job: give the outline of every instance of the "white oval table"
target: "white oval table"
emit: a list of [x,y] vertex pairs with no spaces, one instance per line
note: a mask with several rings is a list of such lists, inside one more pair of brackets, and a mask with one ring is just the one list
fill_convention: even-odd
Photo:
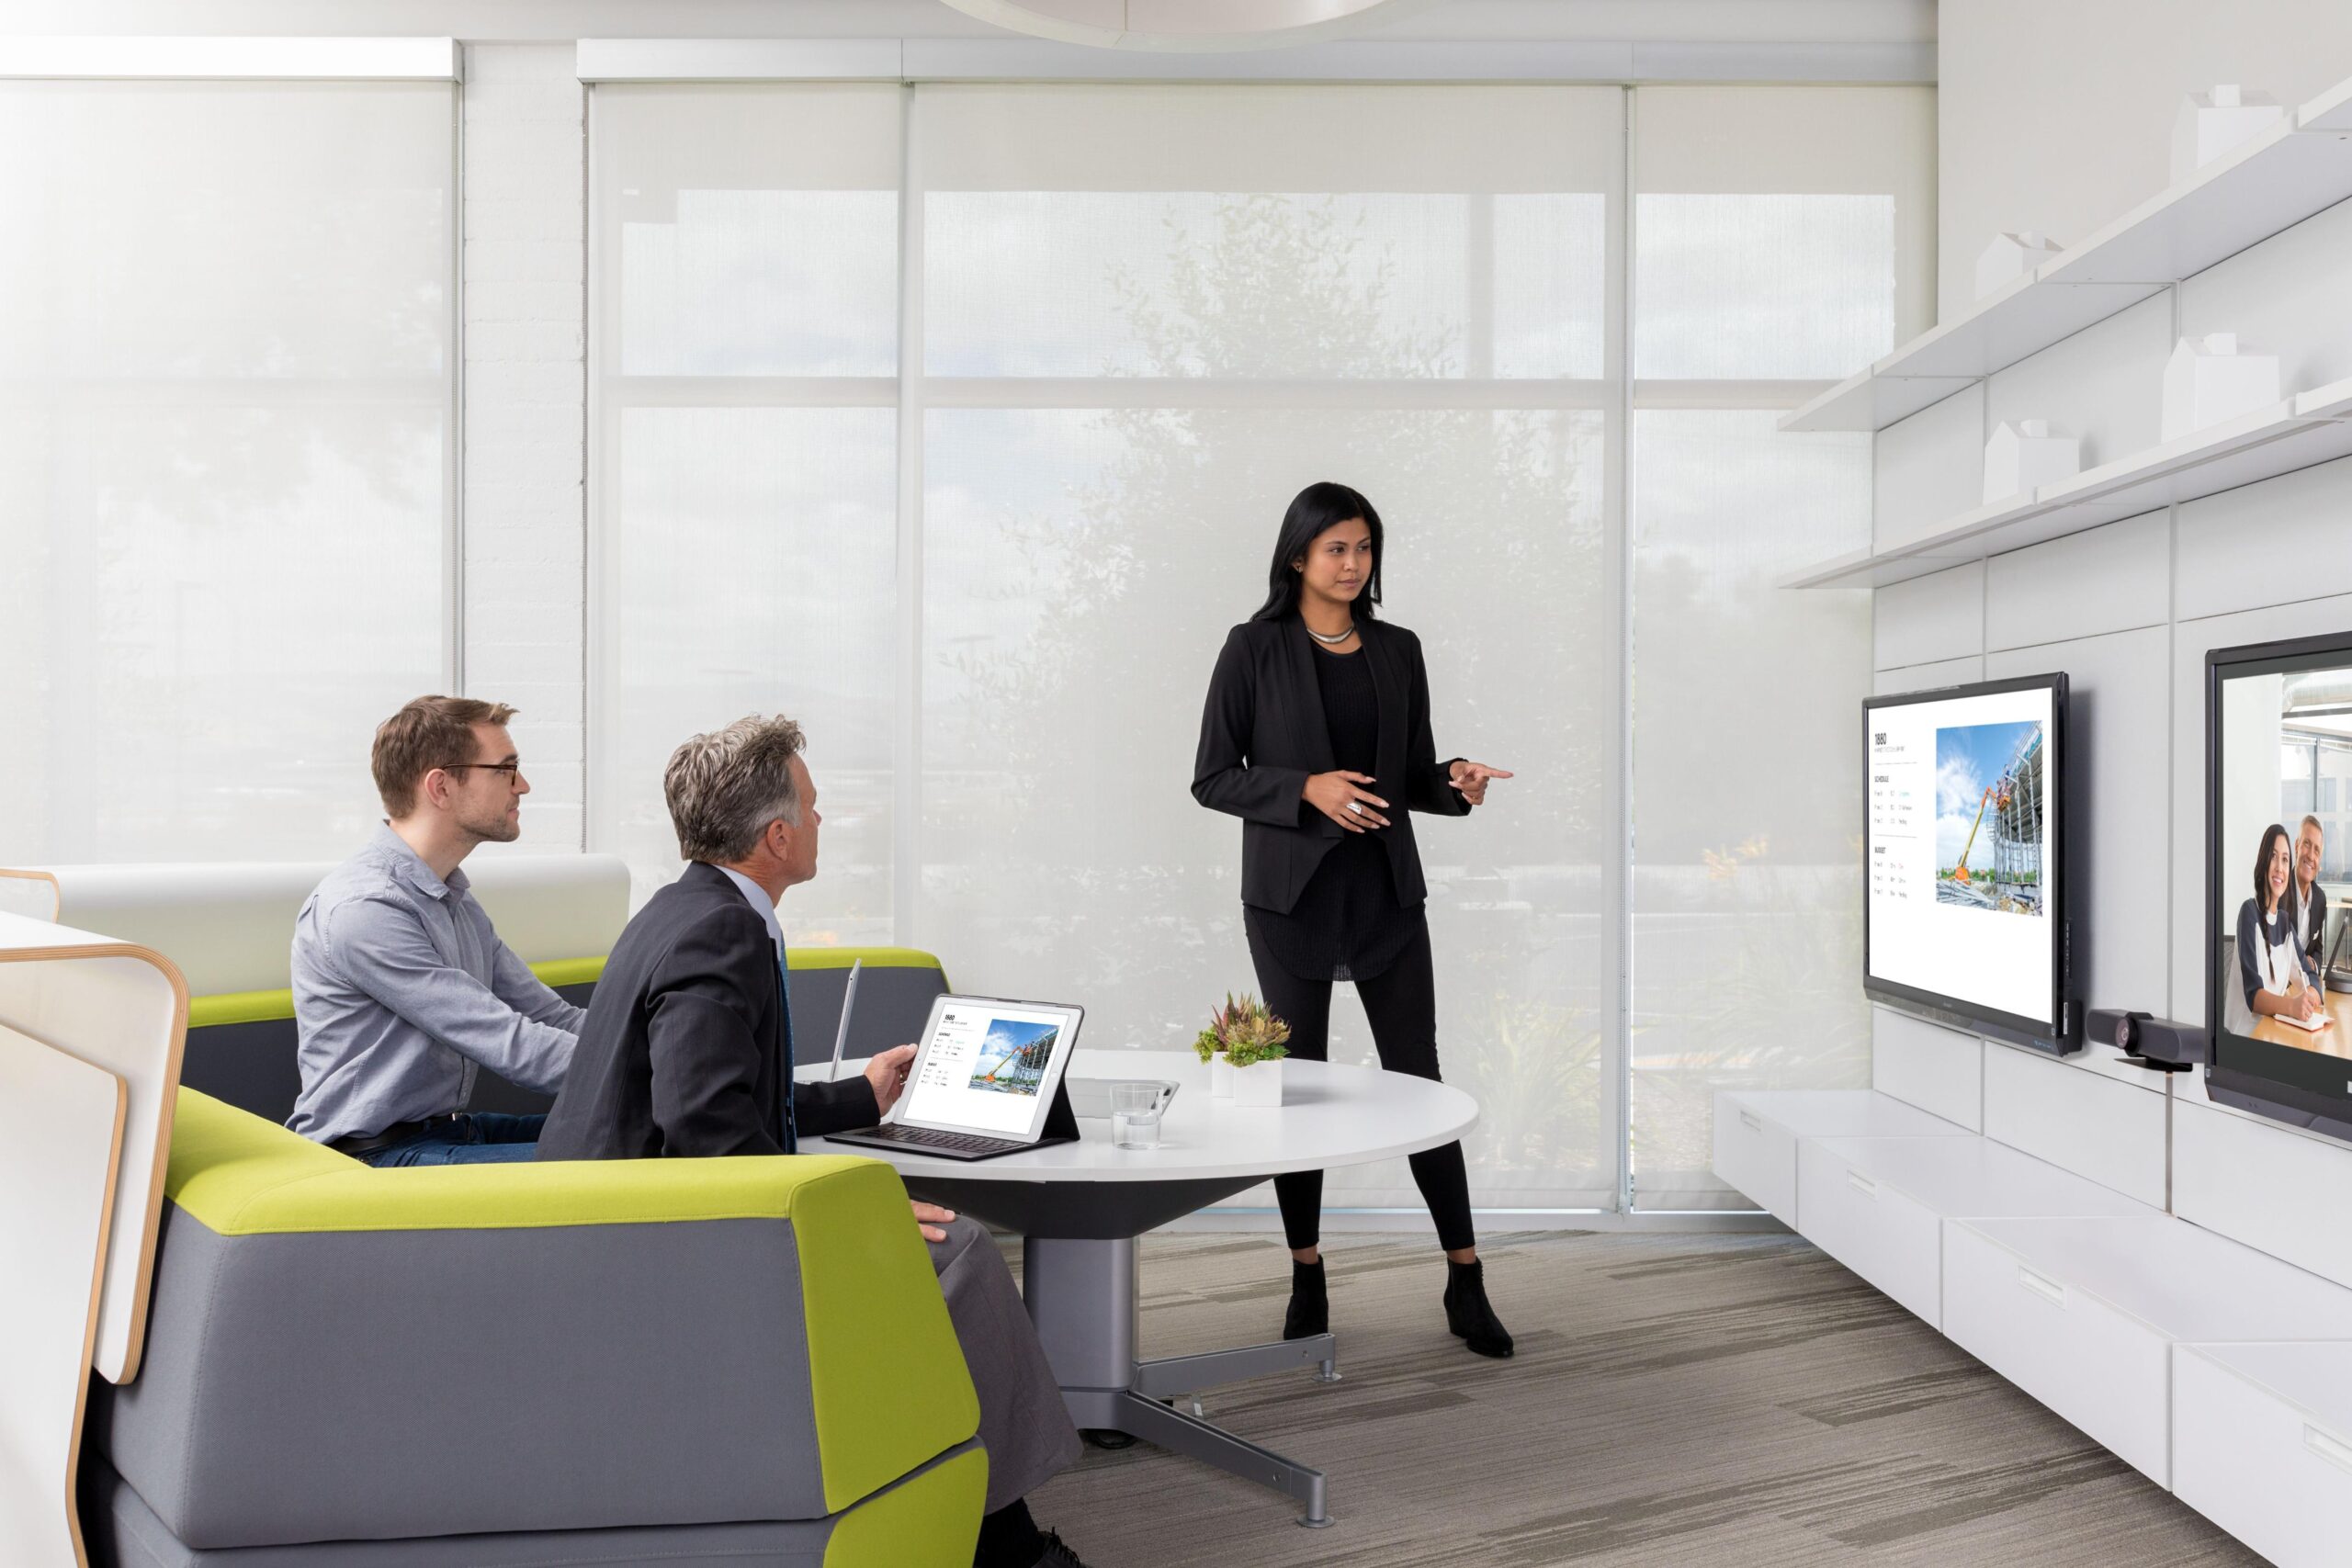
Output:
[[[1281,1370],[1316,1365],[1326,1381],[1336,1379],[1336,1340],[1329,1335],[1152,1361],[1138,1359],[1138,1235],[1278,1174],[1360,1164],[1426,1150],[1455,1140],[1476,1122],[1478,1108],[1467,1093],[1441,1083],[1365,1067],[1286,1060],[1282,1107],[1247,1110],[1208,1095],[1207,1070],[1192,1053],[1080,1048],[1068,1072],[1075,1079],[1170,1079],[1181,1085],[1163,1118],[1159,1147],[1148,1151],[1115,1148],[1108,1120],[1080,1119],[1080,1140],[975,1163],[806,1139],[803,1151],[887,1158],[914,1195],[1024,1235],[1024,1300],[1076,1425],[1091,1430],[1121,1433],[1204,1461],[1295,1497],[1304,1506],[1303,1525],[1329,1524],[1325,1476],[1164,1403],[1203,1389]],[[814,1079],[829,1070],[818,1065],[797,1074]]]

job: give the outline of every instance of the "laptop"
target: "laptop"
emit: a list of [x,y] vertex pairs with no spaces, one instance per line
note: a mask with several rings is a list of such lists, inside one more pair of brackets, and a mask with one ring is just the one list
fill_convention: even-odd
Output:
[[877,1126],[827,1134],[829,1143],[925,1154],[966,1162],[1077,1140],[1063,1092],[1063,1078],[1082,1024],[1083,1010],[1077,1006],[950,994],[935,998],[893,1121]]

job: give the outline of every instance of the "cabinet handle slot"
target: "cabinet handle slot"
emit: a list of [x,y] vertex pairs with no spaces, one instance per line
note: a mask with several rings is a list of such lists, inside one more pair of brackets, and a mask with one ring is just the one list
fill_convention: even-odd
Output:
[[1742,1109],[1738,1113],[1741,1123],[1751,1131],[1760,1133],[1764,1130],[1761,1119],[1754,1112]]
[[2314,1426],[2306,1425],[2303,1431],[2303,1445],[2318,1457],[2347,1472],[2352,1472],[2352,1446]]
[[1855,1190],[1864,1196],[1874,1200],[1878,1191],[1878,1182],[1850,1168],[1846,1173],[1847,1183]]
[[2020,1265],[2018,1273],[2018,1281],[2020,1286],[2062,1308],[2065,1307],[2067,1292],[2064,1286]]

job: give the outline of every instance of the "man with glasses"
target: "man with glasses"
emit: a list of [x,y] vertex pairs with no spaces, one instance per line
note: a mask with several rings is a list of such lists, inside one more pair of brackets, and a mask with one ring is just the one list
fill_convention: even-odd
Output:
[[389,818],[362,851],[324,879],[300,911],[291,953],[301,1088],[288,1127],[377,1167],[531,1160],[544,1118],[467,1111],[478,1071],[485,1066],[519,1086],[552,1094],[560,1088],[586,1011],[561,999],[501,942],[458,866],[478,844],[518,838],[521,798],[530,791],[505,725],[515,710],[503,704],[435,695],[412,700],[376,731],[371,770]]

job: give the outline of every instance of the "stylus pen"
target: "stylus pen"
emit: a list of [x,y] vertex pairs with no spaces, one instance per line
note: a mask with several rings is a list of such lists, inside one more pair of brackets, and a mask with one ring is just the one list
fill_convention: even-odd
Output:
[[828,1082],[837,1080],[843,1059],[862,966],[862,959],[854,960],[847,978]]

